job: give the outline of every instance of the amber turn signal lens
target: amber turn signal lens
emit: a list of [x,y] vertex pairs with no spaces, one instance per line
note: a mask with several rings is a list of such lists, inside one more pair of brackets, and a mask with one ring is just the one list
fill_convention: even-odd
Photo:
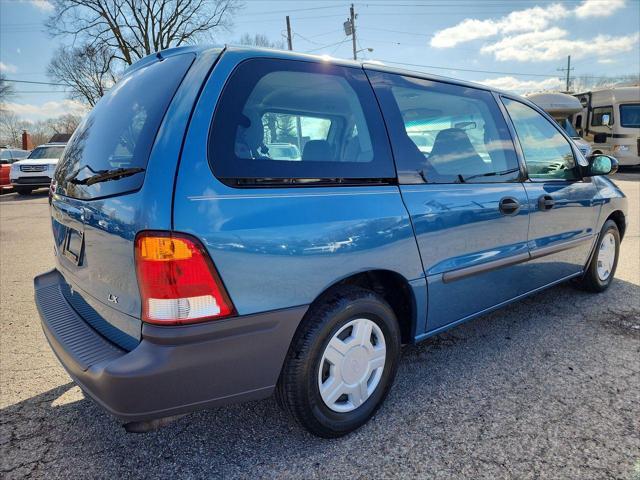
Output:
[[188,259],[192,257],[192,252],[190,244],[179,238],[169,237],[153,237],[143,237],[139,238],[139,252],[141,260],[150,261],[171,261]]

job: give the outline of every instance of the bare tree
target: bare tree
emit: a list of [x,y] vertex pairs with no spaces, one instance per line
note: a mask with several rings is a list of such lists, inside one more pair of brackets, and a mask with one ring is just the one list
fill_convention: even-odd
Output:
[[55,9],[47,22],[47,29],[54,35],[70,35],[94,48],[108,48],[113,54],[113,59],[118,60],[128,65],[145,56],[167,48],[192,43],[204,34],[212,35],[215,30],[230,26],[233,13],[241,6],[238,0],[52,0]]
[[586,74],[587,75],[580,75],[572,80],[572,90],[575,92],[581,92],[590,90],[596,88],[609,87],[617,85],[619,86],[628,85],[640,85],[640,76],[636,74],[625,74],[617,76],[598,76]]
[[24,125],[25,129],[29,134],[31,138],[33,145],[37,146],[48,142],[51,138],[54,132],[52,130],[49,124],[49,120],[43,120]]
[[55,118],[51,118],[46,121],[48,126],[53,133],[60,134],[72,134],[76,129],[80,123],[82,119],[82,117],[78,115],[68,113]]
[[254,46],[269,48],[285,49],[285,45],[284,40],[280,39],[279,41],[271,41],[267,35],[258,33],[253,35],[245,33],[239,38],[241,39],[237,42],[241,45]]
[[5,110],[0,113],[0,136],[2,145],[10,145],[14,147],[19,147],[21,144],[21,136],[22,132],[28,125],[28,123],[19,118],[19,117],[14,111]]
[[15,94],[12,83],[7,82],[5,74],[0,73],[0,112],[4,111],[4,106],[6,102],[12,98]]
[[113,51],[107,47],[96,47],[89,45],[84,45],[80,47],[72,47],[64,46],[58,49],[48,67],[48,76],[56,82],[68,85],[71,89],[70,97],[82,101],[93,107],[111,85],[115,83],[116,77],[112,67]]

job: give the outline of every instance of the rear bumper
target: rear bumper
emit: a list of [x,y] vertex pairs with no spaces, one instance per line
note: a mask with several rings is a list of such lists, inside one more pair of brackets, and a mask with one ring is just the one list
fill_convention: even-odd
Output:
[[54,270],[34,278],[35,298],[45,335],[57,357],[73,379],[85,392],[112,414],[124,422],[149,420],[184,413],[198,409],[268,397],[274,389],[293,334],[306,311],[306,306],[187,326],[167,327],[144,325],[141,341],[136,348],[128,352],[112,344],[89,326],[67,302],[60,289],[64,278]]

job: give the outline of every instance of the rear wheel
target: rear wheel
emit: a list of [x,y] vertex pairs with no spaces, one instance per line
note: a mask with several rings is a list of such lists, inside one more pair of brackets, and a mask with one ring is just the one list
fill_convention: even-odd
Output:
[[620,243],[620,236],[618,228],[614,221],[608,220],[603,226],[597,241],[596,249],[584,275],[580,281],[580,286],[589,291],[596,292],[601,292],[607,289],[612,282],[618,262]]
[[312,433],[321,437],[332,438],[344,435],[363,425],[377,410],[386,396],[395,378],[400,350],[400,333],[394,311],[377,293],[357,287],[345,287],[312,307],[305,317],[291,345],[276,391],[279,402],[303,426]]
[[15,187],[16,192],[20,195],[30,195],[33,190],[33,188],[31,187]]

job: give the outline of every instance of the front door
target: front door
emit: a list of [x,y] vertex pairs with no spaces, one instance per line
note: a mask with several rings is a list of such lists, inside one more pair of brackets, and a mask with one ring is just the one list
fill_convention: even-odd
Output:
[[521,280],[524,264],[529,258],[527,242],[529,204],[511,137],[497,102],[490,92],[471,88],[387,73],[367,71],[382,107],[392,143],[402,196],[411,218],[428,284],[428,307],[427,330],[431,333],[517,297],[525,291],[525,285]]
[[503,98],[503,102],[514,125],[526,164],[529,180],[524,184],[529,200],[530,217],[529,242],[532,259],[528,266],[528,281],[530,289],[538,288],[581,272],[587,262],[589,254],[598,233],[595,229],[600,203],[597,198],[597,190],[591,178],[582,178],[579,171],[578,158],[570,140],[565,137],[557,126],[533,108],[515,99]]

